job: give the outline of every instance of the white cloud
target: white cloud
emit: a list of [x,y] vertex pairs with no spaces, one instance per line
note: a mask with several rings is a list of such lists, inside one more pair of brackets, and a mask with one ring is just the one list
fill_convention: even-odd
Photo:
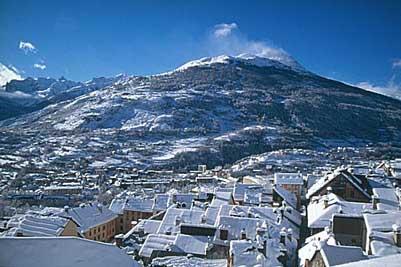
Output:
[[35,68],[43,70],[47,68],[46,64],[42,63],[35,63],[34,65],[34,69]]
[[376,92],[377,93],[395,98],[397,98],[401,100],[401,86],[395,83],[391,80],[386,86],[378,86],[373,84],[369,82],[362,82],[355,84],[355,86],[364,89],[368,91]]
[[392,67],[395,68],[401,68],[401,59],[397,59],[393,61]]
[[220,38],[225,37],[231,34],[233,30],[237,29],[238,27],[236,23],[229,23],[231,24],[221,23],[223,24],[218,24],[214,26],[214,35],[216,38]]
[[37,51],[36,47],[31,43],[29,42],[20,41],[19,45],[19,49],[23,50],[25,54],[32,53],[36,53]]
[[222,24],[218,24],[214,26],[212,33],[209,38],[208,48],[209,52],[212,56],[224,54],[234,56],[245,53],[280,61],[281,63],[295,67],[302,68],[287,52],[280,48],[275,47],[262,41],[251,40],[240,32],[239,27],[236,23],[224,23]]

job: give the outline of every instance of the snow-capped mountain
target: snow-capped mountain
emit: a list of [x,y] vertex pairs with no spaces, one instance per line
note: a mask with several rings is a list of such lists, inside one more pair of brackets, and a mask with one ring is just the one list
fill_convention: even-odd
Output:
[[242,63],[255,66],[262,67],[273,67],[277,68],[288,69],[296,71],[305,72],[304,68],[296,61],[293,59],[286,58],[286,60],[276,60],[264,57],[262,57],[250,54],[245,53],[237,56],[231,56],[223,55],[215,57],[205,57],[197,60],[191,61],[183,65],[176,69],[176,71],[182,71],[192,67],[207,66],[214,64],[229,64]]
[[[68,80],[63,77],[59,79],[47,78],[33,78],[29,77],[25,79],[14,79],[5,84],[0,90],[0,102],[6,103],[6,106],[0,109],[5,109],[0,118],[3,119],[27,113],[44,108],[46,105],[57,103],[80,96],[89,92],[103,88],[112,84],[118,80],[122,79],[126,76],[119,76],[108,78],[103,77],[95,78],[86,82],[77,82]],[[7,108],[7,106],[14,107],[13,109]]]
[[14,69],[7,67],[1,63],[0,64],[0,87],[12,80],[21,80],[22,78],[20,74]]
[[[273,149],[291,147],[313,148],[335,145],[339,143],[357,145],[373,142],[396,142],[401,140],[401,102],[397,100],[315,75],[299,66],[249,55],[241,55],[237,57],[221,56],[192,61],[168,73],[144,77],[116,78],[97,87],[92,87],[87,83],[76,86],[55,95],[62,96],[64,92],[69,97],[49,97],[55,101],[38,111],[16,118],[0,122],[0,126],[7,130],[40,131],[42,136],[69,136],[76,133],[78,141],[85,136],[105,140],[109,143],[146,148],[135,150],[135,164],[169,162],[180,164],[208,162],[221,163],[232,162],[244,156],[269,151]],[[44,92],[49,96],[53,90],[35,90],[38,96]],[[80,92],[74,96],[75,89]]]

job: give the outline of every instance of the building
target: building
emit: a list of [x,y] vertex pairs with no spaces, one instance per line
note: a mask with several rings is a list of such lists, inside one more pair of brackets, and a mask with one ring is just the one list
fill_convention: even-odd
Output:
[[326,195],[313,197],[310,202],[307,208],[308,227],[312,235],[322,231],[326,227],[331,227],[333,223],[333,215],[341,215],[348,218],[348,220],[357,221],[363,221],[362,215],[365,209],[369,208],[366,203],[354,202],[349,202],[344,200],[335,194],[333,193],[329,193]]
[[51,236],[79,236],[79,233],[77,225],[74,221],[70,219],[57,216],[44,216],[44,215],[28,213],[24,215],[15,215],[8,221],[7,226],[8,229],[5,235],[8,236],[28,237]]
[[280,186],[289,191],[295,194],[297,198],[299,203],[300,203],[302,194],[303,193],[304,181],[301,173],[275,173],[274,176],[274,185],[276,185]]
[[108,242],[112,241],[116,233],[117,218],[119,217],[106,207],[98,203],[91,203],[87,204],[82,204],[78,207],[72,208],[66,207],[60,212],[56,215],[67,218],[70,218],[78,224],[80,233],[86,238],[97,241]]
[[346,169],[342,169],[340,168],[329,174],[319,179],[308,191],[306,195],[306,199],[310,199],[314,196],[324,195],[327,194],[327,189],[338,196],[347,201],[362,202],[371,202],[371,197],[369,193],[369,185],[367,180],[365,176],[361,175],[355,175],[350,172]]

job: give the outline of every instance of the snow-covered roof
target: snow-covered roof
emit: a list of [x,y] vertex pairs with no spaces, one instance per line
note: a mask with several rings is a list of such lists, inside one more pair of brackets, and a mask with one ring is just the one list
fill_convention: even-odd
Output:
[[[334,214],[343,214],[357,217],[361,217],[364,210],[368,207],[366,203],[355,202],[351,202],[345,201],[338,196],[333,193],[328,194],[323,196],[318,197],[314,197],[307,207],[308,213],[308,228],[323,228],[330,225],[330,222]],[[324,202],[328,200],[328,205],[326,208]]]
[[158,194],[155,196],[154,203],[154,204],[152,208],[155,211],[160,211],[165,210],[172,204],[171,201],[171,195],[167,194]]
[[298,173],[275,173],[274,176],[274,184],[279,185],[288,184],[299,185],[303,185],[303,179],[302,174]]
[[133,229],[134,232],[139,232],[143,231],[146,234],[151,234],[156,233],[159,227],[160,227],[161,221],[156,220],[144,219],[140,221],[139,222]]
[[227,265],[227,260],[225,259],[207,259],[195,257],[179,256],[168,256],[166,257],[162,257],[153,259],[152,262],[155,266],[176,267],[226,267]]
[[277,259],[280,255],[280,251],[278,248],[278,244],[276,244],[276,249],[269,249],[269,253],[268,251],[270,257],[266,258],[258,249],[257,245],[253,242],[249,240],[236,240],[230,242],[230,254],[233,258],[233,266],[237,267],[244,266],[242,267],[250,266],[254,266],[261,267],[265,266],[274,267],[283,266]]
[[255,194],[262,193],[263,189],[263,186],[256,184],[248,184],[236,183],[234,187],[233,194],[234,200],[239,201],[243,201],[246,193],[251,194]]
[[224,190],[215,190],[214,195],[215,193],[215,195],[210,205],[211,206],[220,207],[220,206],[225,204],[229,204],[230,201],[232,197],[232,190],[228,191]]
[[19,267],[56,267],[54,266],[63,267],[71,266],[78,267],[108,267],[112,266],[129,267],[139,267],[139,264],[114,245],[73,237],[19,237],[11,238],[0,238],[0,266]]
[[36,214],[27,214],[20,216],[13,216],[9,221],[7,225],[8,228],[12,228],[8,231],[7,235],[15,236],[17,233],[21,233],[24,236],[59,236],[63,231],[69,220],[58,216],[44,216]]
[[[260,224],[266,221],[272,226],[280,229],[284,227],[292,229],[294,238],[299,239],[299,225],[301,225],[302,219],[301,214],[297,211],[292,209],[291,211],[287,208],[283,207],[284,211],[284,218],[279,219],[281,216],[280,207],[279,209],[270,207],[255,207],[235,205],[224,205],[220,207],[215,226],[220,227],[222,226],[222,222],[221,218],[225,216],[225,217],[230,216],[233,218],[248,218],[260,220],[259,221]],[[238,228],[242,222],[238,221],[239,224],[233,226],[236,231],[241,231]],[[232,224],[236,223],[236,219],[232,219]]]
[[401,253],[401,249],[395,246],[393,235],[393,229],[394,225],[401,226],[401,211],[390,211],[386,212],[382,211],[381,213],[371,214],[364,214],[363,216],[365,221],[366,231],[370,241],[367,245],[366,250],[371,250],[373,255],[388,255],[396,253]]
[[330,245],[324,242],[321,242],[322,246],[320,248],[320,252],[325,263],[327,267],[352,262],[363,260],[368,258],[360,247],[352,246],[336,246]]
[[363,260],[368,258],[360,247],[352,246],[341,246],[330,243],[329,239],[319,240],[314,240],[308,243],[299,250],[298,253],[300,261],[300,266],[305,266],[305,260],[312,260],[316,253],[320,251],[324,262],[325,266],[328,267],[351,262]]
[[285,202],[295,209],[296,209],[297,205],[297,198],[295,194],[287,190],[280,186],[274,186],[273,191],[277,193]]
[[190,209],[180,209],[172,207],[166,210],[166,212],[161,223],[157,233],[164,234],[168,232],[175,233],[179,233],[179,228],[181,223],[192,224],[200,224],[203,213],[203,211],[196,210]]
[[396,190],[393,185],[391,180],[386,177],[380,176],[368,176],[368,182],[372,190],[373,195],[375,195],[378,200],[377,209],[382,210],[398,210],[399,204],[400,202],[398,198]]
[[109,209],[101,204],[95,203],[91,203],[89,204],[82,204],[78,207],[72,208],[67,208],[57,215],[64,217],[71,218],[78,223],[81,232],[85,232],[91,228],[110,221],[118,217]]
[[151,199],[134,198],[130,198],[126,200],[126,201],[124,209],[130,211],[153,212],[151,211],[153,211],[152,206],[153,208],[154,201]]
[[316,181],[309,189],[306,195],[307,200],[308,199],[316,193],[326,186],[332,181],[337,178],[337,177],[342,176],[347,180],[357,189],[364,195],[368,198],[370,198],[370,195],[362,188],[362,184],[361,180],[350,173],[347,170],[343,169],[337,169],[332,173],[328,174],[325,176]]
[[183,254],[206,255],[207,250],[208,246],[208,241],[207,237],[194,236],[181,234],[174,235],[156,234],[150,234],[146,239],[139,253],[140,256],[150,258],[152,255],[153,251],[167,251],[171,252],[175,254]]
[[337,267],[398,267],[400,266],[401,258],[401,254],[395,254],[397,255],[393,255],[381,257],[374,257],[364,260],[348,263],[335,266]]

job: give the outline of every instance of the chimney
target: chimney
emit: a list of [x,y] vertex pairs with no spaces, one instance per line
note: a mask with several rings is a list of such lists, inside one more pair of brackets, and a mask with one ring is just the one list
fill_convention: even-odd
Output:
[[205,214],[202,214],[201,219],[201,223],[204,224],[206,223],[207,218]]
[[377,196],[376,195],[372,195],[372,208],[375,210],[377,210],[377,205],[379,202],[379,200]]
[[287,231],[287,236],[290,242],[291,240],[292,242],[293,231],[290,227]]
[[280,244],[281,242],[284,246],[286,243],[286,228],[282,228],[282,230],[280,232]]
[[401,247],[401,226],[397,225],[398,224],[393,224],[392,229],[393,227],[393,236],[394,242],[397,247]]
[[68,208],[70,207],[66,205],[65,207],[64,205],[64,210],[67,214],[68,213],[70,208]]
[[241,234],[240,239],[242,240],[246,240],[247,239],[246,234],[246,232],[244,228],[241,230],[240,236]]
[[115,236],[115,240],[116,244],[117,247],[121,248],[123,244],[123,239],[124,235],[123,234],[119,234]]
[[175,225],[177,226],[181,224],[181,217],[180,216],[176,216],[175,219]]
[[323,197],[323,207],[326,208],[329,206],[329,199],[327,195],[326,195],[324,196]]
[[327,190],[327,194],[333,193],[333,190],[331,186],[327,187],[326,192]]
[[19,230],[17,230],[16,233],[16,237],[23,237],[23,233]]

